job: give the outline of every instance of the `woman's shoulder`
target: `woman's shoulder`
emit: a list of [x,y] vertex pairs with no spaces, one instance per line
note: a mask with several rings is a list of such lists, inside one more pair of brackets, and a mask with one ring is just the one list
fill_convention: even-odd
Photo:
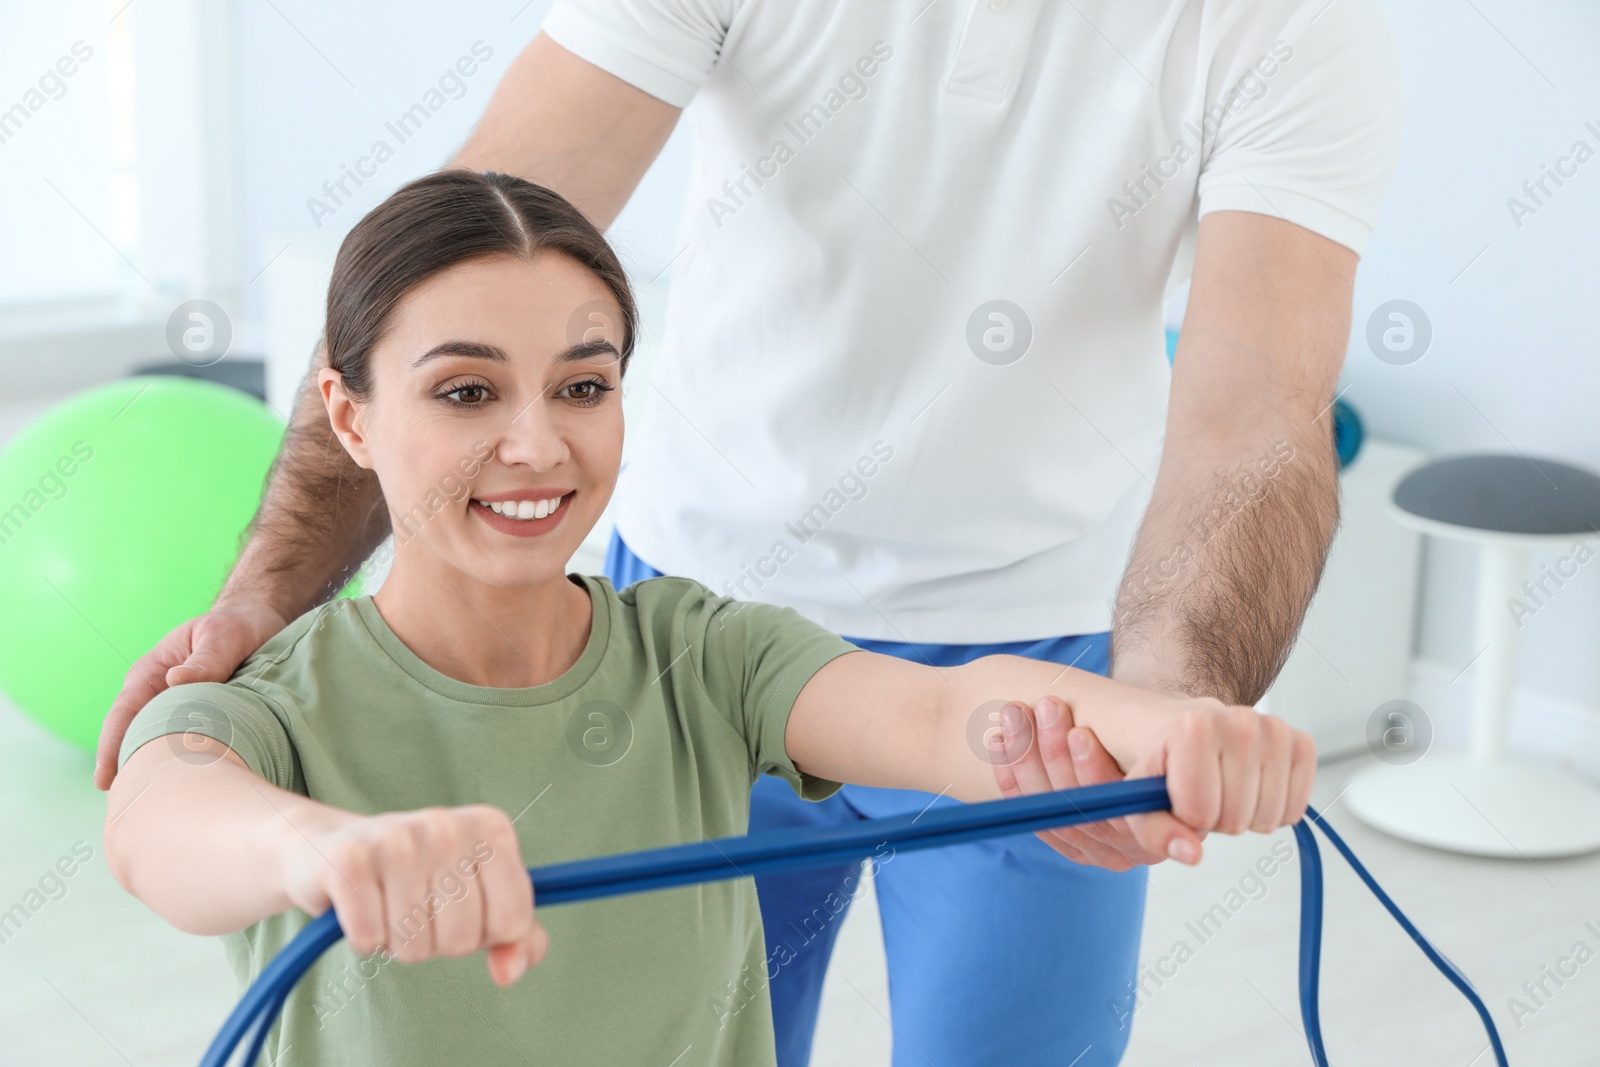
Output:
[[351,627],[360,625],[357,600],[353,598],[339,598],[327,602],[300,615],[267,641],[236,670],[231,682],[265,679],[276,681],[296,659],[310,654],[319,647],[340,641]]
[[232,690],[243,690],[274,705],[284,712],[316,702],[319,693],[344,676],[367,676],[371,673],[362,667],[376,647],[361,616],[361,601],[370,601],[370,597],[334,599],[298,616],[243,662],[225,684]]
[[708,627],[725,624],[724,616],[736,610],[742,602],[717,593],[696,579],[680,576],[658,576],[638,580],[617,591],[606,576],[590,576],[589,580],[600,584],[614,600],[625,625],[665,636],[670,633],[703,632]]
[[218,740],[238,754],[253,772],[285,789],[305,792],[293,737],[297,715],[306,693],[303,657],[328,633],[329,621],[350,608],[328,603],[296,619],[251,655],[226,682],[197,682],[170,687],[153,696],[128,727],[119,753],[118,768],[144,743],[169,735],[199,734]]
[[665,575],[637,580],[619,590],[615,589],[608,577],[603,575],[590,575],[589,579],[611,589],[618,600],[638,610],[656,610],[676,608],[689,604],[729,599],[719,596],[706,586],[692,578]]
[[713,646],[731,644],[764,644],[815,639],[824,636],[838,640],[833,634],[792,607],[720,594],[695,579],[679,576],[661,576],[639,580],[617,591],[603,575],[590,579],[599,582],[614,597],[627,624],[671,644],[684,640],[691,646]]

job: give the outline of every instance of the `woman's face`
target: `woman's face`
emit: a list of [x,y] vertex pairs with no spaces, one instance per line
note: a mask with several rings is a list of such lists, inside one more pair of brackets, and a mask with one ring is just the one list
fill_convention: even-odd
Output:
[[366,402],[350,402],[335,371],[320,372],[333,427],[357,463],[376,472],[389,508],[396,540],[395,566],[444,566],[492,587],[524,587],[564,576],[567,564],[604,509],[615,485],[623,446],[619,308],[604,283],[562,253],[544,253],[531,262],[503,255],[465,262],[434,276],[409,292],[396,307],[370,359],[372,388]]

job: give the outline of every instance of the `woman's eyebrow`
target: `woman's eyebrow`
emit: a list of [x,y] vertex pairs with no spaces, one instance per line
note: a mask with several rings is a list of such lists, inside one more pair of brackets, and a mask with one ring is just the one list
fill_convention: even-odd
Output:
[[[435,345],[418,357],[412,364],[414,368],[436,357],[451,355],[482,359],[502,363],[510,362],[507,353],[497,346],[480,342],[460,340],[448,340]],[[557,362],[572,362],[585,361],[607,354],[614,358],[620,358],[620,354],[611,342],[602,338],[577,344],[558,354],[556,358]]]
[[509,358],[503,349],[496,346],[478,342],[459,340],[448,340],[435,345],[412,362],[414,368],[433,358],[446,355],[454,355],[487,360],[502,363],[509,362]]

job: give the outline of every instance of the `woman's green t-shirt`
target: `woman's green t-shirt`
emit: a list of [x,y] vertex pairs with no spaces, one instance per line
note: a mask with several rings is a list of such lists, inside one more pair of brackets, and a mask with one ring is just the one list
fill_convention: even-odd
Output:
[[[423,663],[388,628],[370,598],[335,600],[301,617],[246,662],[230,682],[184,685],[162,692],[139,713],[123,740],[118,767],[143,743],[193,732],[221,740],[268,782],[340,808],[364,814],[479,803],[496,805],[515,819],[524,864],[531,866],[746,833],[751,786],[760,772],[780,775],[810,801],[832,796],[839,783],[798,773],[784,749],[786,719],[801,688],[823,664],[857,647],[786,608],[716,596],[697,582],[675,576],[644,580],[617,592],[606,577],[573,575],[591,594],[593,623],[586,647],[572,668],[545,685],[520,689],[481,688],[451,679]],[[551,942],[546,959],[508,989],[491,982],[483,953],[411,964],[356,954],[341,940],[302,979],[265,1047],[265,1061],[284,1067],[380,1063],[392,1067],[605,1064],[745,1065],[775,1062],[768,982],[785,960],[767,959],[754,881],[742,878],[540,909]],[[296,908],[223,937],[240,982],[253,979],[311,918]]]

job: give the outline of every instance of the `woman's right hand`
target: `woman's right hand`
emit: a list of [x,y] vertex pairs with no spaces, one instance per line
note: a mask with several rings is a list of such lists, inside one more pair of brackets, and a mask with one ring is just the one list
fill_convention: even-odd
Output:
[[435,807],[365,816],[331,812],[326,827],[288,827],[285,836],[285,887],[292,904],[314,916],[333,906],[352,949],[363,956],[385,950],[389,957],[409,964],[437,956],[460,957],[487,949],[490,978],[504,988],[545,957],[549,937],[534,915],[533,891],[511,820],[502,810],[486,803],[454,807]]

